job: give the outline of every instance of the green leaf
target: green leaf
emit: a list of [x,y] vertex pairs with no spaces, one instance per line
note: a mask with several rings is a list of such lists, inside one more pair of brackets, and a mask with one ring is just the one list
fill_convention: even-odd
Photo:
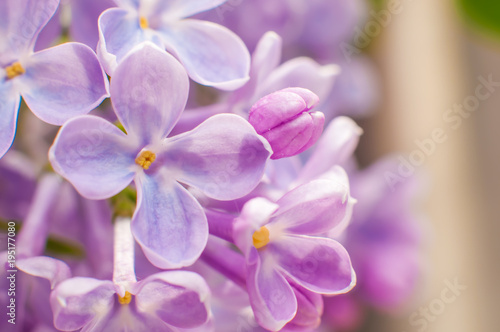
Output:
[[467,22],[479,29],[496,35],[496,37],[500,37],[500,1],[496,0],[456,0],[460,11],[465,18]]
[[386,0],[369,0],[368,2],[370,3],[372,8],[377,11],[382,9],[386,8]]

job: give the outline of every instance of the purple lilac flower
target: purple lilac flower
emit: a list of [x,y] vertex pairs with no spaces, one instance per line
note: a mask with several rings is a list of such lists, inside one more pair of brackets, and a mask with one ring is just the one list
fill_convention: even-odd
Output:
[[199,203],[180,183],[197,188],[210,197],[222,200],[235,199],[248,193],[257,185],[263,175],[265,164],[270,155],[268,143],[258,135],[247,121],[235,115],[219,115],[212,117],[190,132],[169,138],[165,138],[175,124],[186,103],[188,91],[188,78],[182,66],[169,54],[150,43],[144,43],[124,59],[116,71],[111,84],[111,99],[118,117],[127,134],[105,120],[94,116],[81,116],[67,122],[61,129],[50,151],[50,159],[55,170],[69,180],[83,196],[93,199],[103,199],[119,193],[134,179],[138,191],[137,204],[132,224],[134,236],[151,262],[160,268],[170,268],[190,265],[197,259],[206,244],[208,231],[205,214]]
[[264,96],[289,87],[300,87],[310,90],[319,97],[320,101],[326,99],[329,94],[339,69],[336,65],[321,66],[310,58],[302,57],[290,60],[280,65],[282,40],[275,32],[267,32],[261,39],[256,49],[252,55],[250,74],[250,80],[244,86],[224,97],[218,102],[212,105],[186,110],[174,130],[175,133],[180,133],[191,129],[212,115],[220,113],[232,113],[247,117],[252,105]]
[[297,88],[288,88],[276,92],[262,98],[253,105],[249,113],[249,121],[259,134],[266,138],[270,144],[274,152],[270,159],[278,159],[291,156],[296,155],[306,150],[314,144],[320,136],[323,130],[324,120],[324,115],[320,112],[310,112],[319,102],[319,97],[307,89]]
[[53,124],[60,125],[71,117],[87,113],[101,103],[108,95],[108,84],[107,79],[93,51],[87,46],[75,43],[67,43],[42,51],[33,53],[34,44],[40,31],[54,13],[59,3],[59,0],[5,0],[0,5],[0,67],[0,108],[2,115],[0,119],[0,158],[8,150],[14,139],[21,96],[35,115],[44,121]]
[[105,11],[99,18],[99,37],[98,54],[108,73],[112,76],[117,66],[132,48],[143,41],[151,41],[176,56],[186,69],[190,77],[198,83],[216,87],[223,90],[233,90],[240,87],[247,81],[250,63],[250,56],[244,44],[233,32],[222,26],[209,22],[187,18],[193,15],[219,6],[225,0],[180,0],[172,1],[150,0],[122,0],[117,2],[120,8],[112,8]]
[[[245,259],[242,254],[229,247],[229,243],[211,236],[204,252],[200,263],[195,264],[192,268],[205,277],[213,292],[212,303],[212,312],[214,316],[214,323],[218,332],[248,331],[257,332],[269,331],[260,326],[255,317],[251,304],[246,288]],[[308,290],[288,279],[290,285],[297,300],[297,311],[293,319],[286,324],[280,331],[312,331],[320,324],[323,310],[323,300],[321,295]],[[265,312],[267,308],[256,308]]]
[[340,294],[349,291],[355,284],[355,276],[347,253],[340,243],[330,239],[316,236],[331,230],[344,223],[349,207],[348,200],[349,192],[345,185],[329,180],[316,180],[291,190],[275,203],[262,198],[251,199],[244,207],[241,214],[236,220],[234,226],[234,242],[246,257],[247,273],[247,288],[257,321],[265,328],[278,331],[297,314],[297,298],[290,285],[290,281],[312,292],[323,294]]
[[62,262],[48,257],[37,257],[23,260],[17,264],[24,272],[50,280],[53,290],[50,295],[50,304],[54,317],[54,325],[58,330],[67,331],[82,330],[95,331],[169,331],[173,332],[194,331],[193,328],[201,327],[201,331],[210,331],[209,290],[203,279],[195,273],[184,271],[177,271],[157,273],[137,283],[134,270],[134,242],[130,229],[130,219],[119,218],[115,222],[115,248],[113,281],[81,277],[70,278],[71,274],[68,266]]

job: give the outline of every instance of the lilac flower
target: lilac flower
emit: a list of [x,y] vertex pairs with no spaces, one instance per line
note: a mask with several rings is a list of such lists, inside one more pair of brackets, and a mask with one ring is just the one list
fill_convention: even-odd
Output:
[[155,274],[137,283],[134,270],[134,241],[130,231],[130,219],[120,219],[115,220],[115,248],[113,281],[81,277],[71,278],[69,267],[62,262],[48,257],[37,257],[23,260],[18,264],[20,269],[32,275],[48,279],[51,283],[53,290],[50,296],[50,303],[53,313],[55,326],[58,330],[67,331],[82,329],[86,331],[174,331],[178,332],[187,331],[200,326],[204,327],[203,331],[209,331],[210,315],[208,304],[209,290],[203,279],[195,273],[184,271],[164,272]]
[[315,143],[323,131],[324,115],[319,112],[308,112],[318,104],[319,98],[309,90],[300,88],[288,88],[276,92],[262,98],[253,105],[249,113],[249,121],[259,134],[266,138],[270,144],[274,152],[270,159],[278,159],[295,155],[300,153],[306,150]]
[[112,76],[117,66],[132,48],[143,41],[151,41],[175,55],[184,66],[192,79],[201,84],[212,86],[225,90],[233,90],[240,87],[247,81],[250,62],[250,56],[243,42],[233,33],[223,26],[208,22],[187,18],[193,15],[219,6],[225,0],[209,0],[197,1],[193,0],[173,1],[147,0],[118,0],[119,8],[112,8],[105,11],[99,19],[99,36],[98,54],[108,73]]
[[40,31],[54,13],[59,3],[59,0],[42,0],[38,1],[22,0],[5,0],[0,5],[0,57],[0,111],[3,115],[0,119],[0,157],[8,150],[14,138],[21,96],[35,115],[44,121],[53,124],[60,125],[71,117],[87,113],[101,103],[108,95],[107,79],[93,51],[85,45],[74,43],[68,43],[39,52],[33,53],[34,44]]
[[[201,259],[204,264],[195,264],[192,268],[205,277],[213,293],[211,304],[217,332],[249,331],[260,332],[268,330],[259,326],[255,319],[255,315],[250,304],[250,300],[246,291],[245,259],[242,254],[229,247],[229,243],[211,236]],[[312,331],[320,324],[323,310],[323,300],[321,295],[307,290],[292,281],[288,280],[297,300],[297,312],[292,320],[285,325],[280,331]],[[208,269],[205,264],[208,264],[213,269]],[[268,310],[263,307],[256,310]]]
[[[49,299],[51,289],[55,287],[59,282],[71,277],[71,272],[68,266],[60,260],[45,256],[39,256],[35,257],[23,258],[16,259],[16,287],[15,302],[16,306],[15,325],[3,320],[0,324],[1,331],[17,331],[21,332],[34,331],[55,331],[53,325]],[[2,293],[0,296],[0,302],[3,306],[5,303]],[[45,280],[32,277],[34,276],[40,277],[49,280],[50,284]],[[2,281],[7,280],[5,275],[1,274]],[[3,289],[7,289],[3,284],[0,287]],[[5,293],[6,300],[9,301]]]
[[68,279],[59,284],[51,295],[51,304],[54,315],[54,324],[57,329],[64,331],[72,331],[81,329],[95,331],[158,331],[185,331],[203,324],[208,320],[209,316],[208,298],[209,290],[201,277],[193,273],[185,271],[172,271],[155,274],[130,286],[129,290],[123,292],[117,291],[117,285],[110,281],[79,277]]
[[174,133],[180,133],[193,128],[207,118],[217,113],[232,113],[247,117],[252,105],[265,96],[275,92],[292,86],[308,89],[318,96],[320,100],[326,99],[332,87],[335,77],[338,73],[338,67],[334,65],[321,66],[310,58],[302,57],[290,60],[280,65],[281,57],[281,39],[275,32],[268,32],[261,39],[252,57],[249,82],[239,89],[231,93],[216,104],[192,109],[184,112],[178,124],[174,129]]
[[312,292],[323,294],[340,294],[348,291],[355,285],[355,278],[348,254],[342,245],[331,239],[313,236],[324,233],[342,224],[349,213],[348,190],[343,184],[328,180],[315,180],[291,191],[274,203],[262,198],[251,199],[243,208],[241,215],[236,220],[234,226],[234,242],[246,257],[247,271],[247,287],[256,318],[261,326],[274,331],[279,330],[297,314],[297,299],[288,280]]
[[130,219],[119,218],[115,222],[115,249],[113,281],[79,277],[68,279],[59,284],[51,294],[50,301],[54,316],[54,324],[57,329],[64,331],[84,330],[99,331],[164,331],[181,332],[207,324],[210,317],[209,300],[210,292],[203,278],[193,272],[181,271],[163,272],[152,275],[140,281],[136,281],[134,269],[134,242],[130,229]]
[[265,164],[270,155],[267,142],[257,134],[248,122],[235,115],[220,115],[212,117],[192,131],[170,138],[165,138],[177,120],[185,105],[188,92],[188,78],[183,68],[171,55],[146,42],[124,59],[116,71],[111,84],[111,98],[118,117],[128,134],[124,133],[106,120],[92,116],[83,116],[68,121],[61,129],[50,151],[50,159],[55,170],[69,180],[83,196],[94,199],[103,199],[117,194],[134,180],[138,191],[137,205],[132,224],[134,236],[151,262],[162,269],[190,265],[197,259],[206,244],[208,232],[205,214],[199,203],[180,183],[197,188],[210,197],[223,200],[235,199],[248,193],[257,185],[263,175]]

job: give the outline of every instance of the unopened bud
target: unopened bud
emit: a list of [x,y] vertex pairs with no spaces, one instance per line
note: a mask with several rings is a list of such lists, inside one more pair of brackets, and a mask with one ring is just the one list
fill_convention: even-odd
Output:
[[295,155],[300,153],[306,150],[314,144],[322,133],[325,119],[323,113],[319,112],[311,112],[309,111],[319,103],[319,97],[309,90],[301,88],[288,88],[273,93],[266,96],[257,101],[252,107],[249,113],[249,121],[258,133],[267,139],[271,146],[274,152],[270,159],[278,159]]

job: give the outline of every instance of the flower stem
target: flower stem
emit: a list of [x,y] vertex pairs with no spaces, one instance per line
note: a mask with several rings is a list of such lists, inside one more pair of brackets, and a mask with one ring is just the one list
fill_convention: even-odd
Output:
[[113,282],[120,287],[123,292],[120,296],[124,296],[125,290],[131,284],[137,282],[134,265],[134,247],[135,243],[131,231],[130,225],[131,219],[119,217],[115,219],[114,230],[114,263]]
[[209,227],[209,232],[210,234],[220,238],[229,242],[234,243],[233,236],[233,225],[234,217],[230,214],[220,212],[212,210],[206,209],[205,210]]
[[206,247],[201,257],[202,260],[211,267],[244,289],[246,289],[245,262],[243,255],[232,249],[218,239],[210,237]]

